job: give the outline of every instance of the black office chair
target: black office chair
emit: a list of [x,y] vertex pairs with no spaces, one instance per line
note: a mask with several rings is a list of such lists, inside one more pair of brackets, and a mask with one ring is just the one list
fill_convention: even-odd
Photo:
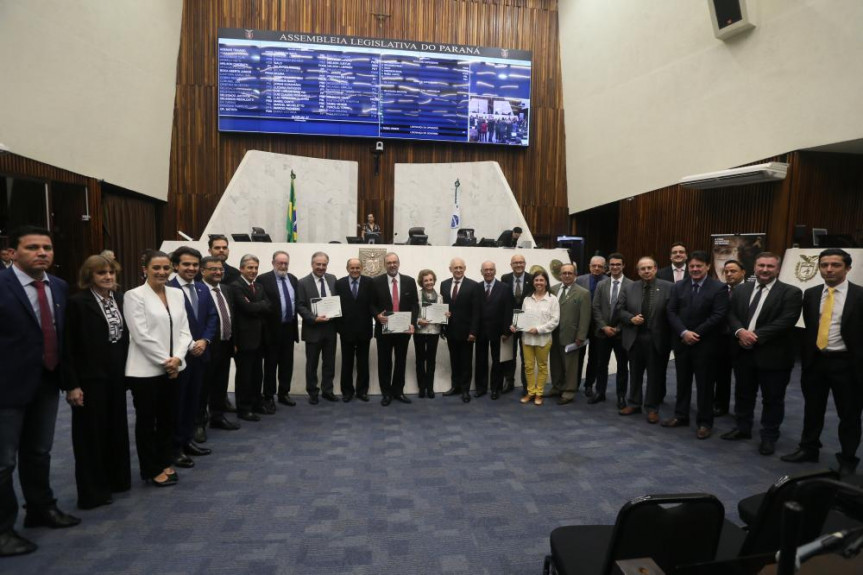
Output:
[[424,227],[411,227],[408,232],[408,238],[407,245],[428,245],[428,237],[425,233]]
[[711,494],[682,494],[678,495],[649,495],[632,500],[621,507],[614,526],[569,526],[556,528],[550,535],[551,555],[546,557],[543,572],[564,575],[588,574],[605,575],[610,574],[617,560],[649,557],[668,574],[679,565],[714,560],[723,525],[725,510],[721,502]]
[[766,500],[768,506],[773,505],[772,500],[779,497],[781,501],[779,507],[786,501],[798,483],[804,480],[818,478],[838,479],[838,474],[832,470],[826,469],[824,470],[811,471],[793,475],[784,475],[771,485],[768,491],[742,499],[738,504],[738,514],[745,525],[751,526],[758,515],[760,509]]

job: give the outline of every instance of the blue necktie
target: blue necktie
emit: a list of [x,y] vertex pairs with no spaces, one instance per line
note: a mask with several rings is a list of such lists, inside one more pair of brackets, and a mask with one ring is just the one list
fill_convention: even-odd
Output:
[[327,293],[325,280],[322,276],[322,278],[320,278],[321,297],[327,297]]
[[355,278],[352,281],[352,286],[351,288],[353,297],[356,301],[358,294],[358,282]]
[[281,288],[285,302],[282,320],[284,322],[290,321],[293,317],[293,308],[289,293],[287,287],[287,278],[283,276],[280,280]]

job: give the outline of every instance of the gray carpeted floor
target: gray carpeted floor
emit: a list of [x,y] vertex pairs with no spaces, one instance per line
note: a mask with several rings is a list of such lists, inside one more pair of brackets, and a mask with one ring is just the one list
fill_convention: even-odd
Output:
[[[181,483],[172,489],[155,489],[135,480],[132,491],[117,496],[112,506],[76,512],[69,409],[62,404],[55,445],[52,481],[62,508],[83,517],[82,525],[69,530],[23,529],[19,515],[18,530],[41,546],[35,554],[0,561],[1,573],[98,573],[497,574],[539,574],[552,528],[568,524],[612,523],[620,507],[630,498],[651,493],[710,492],[721,498],[729,518],[736,521],[736,504],[742,497],[763,490],[780,475],[832,465],[837,445],[835,415],[831,405],[824,434],[821,464],[783,464],[777,456],[794,450],[802,425],[802,401],[796,369],[788,393],[786,418],[776,456],[762,457],[757,452],[758,440],[730,443],[717,437],[734,426],[731,417],[719,418],[709,441],[696,441],[693,429],[665,429],[647,424],[643,416],[618,417],[613,401],[589,406],[580,395],[577,403],[561,407],[549,401],[542,407],[520,405],[517,392],[492,402],[487,395],[466,405],[458,398],[414,399],[413,404],[382,407],[379,401],[310,405],[304,401],[235,432],[212,430],[207,445],[215,454],[200,458],[193,470],[180,470]],[[669,395],[662,409],[664,418],[672,413],[675,386],[673,362],[669,369]],[[137,462],[133,453],[133,477],[138,477]]]

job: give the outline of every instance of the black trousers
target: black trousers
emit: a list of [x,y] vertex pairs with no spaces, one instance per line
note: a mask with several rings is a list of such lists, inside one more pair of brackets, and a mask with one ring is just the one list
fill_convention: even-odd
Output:
[[75,474],[79,506],[86,507],[101,503],[110,498],[112,493],[127,491],[131,486],[130,453],[127,413],[125,380],[121,373],[114,378],[80,380],[80,386],[84,394],[84,406],[72,407],[72,443],[75,460]]
[[382,334],[377,340],[378,368],[379,385],[382,395],[392,397],[404,394],[406,362],[407,353],[411,336],[407,334],[392,334],[386,335]]
[[[353,339],[347,340],[343,337],[340,338],[342,353],[342,360],[340,376],[340,389],[343,396],[367,395],[369,390],[369,358],[370,340],[357,340]],[[353,384],[354,366],[356,364],[356,385]]]
[[204,379],[206,364],[201,358],[193,357],[189,354],[186,358],[186,367],[179,375],[173,387],[173,397],[175,413],[175,422],[173,440],[175,452],[181,450],[183,446],[192,441],[200,405],[200,397]]
[[262,352],[259,348],[250,350],[237,350],[235,358],[236,365],[235,390],[236,405],[238,412],[248,412],[261,403],[262,399],[260,393],[263,375]]
[[[662,393],[666,386],[666,373],[669,356],[667,351],[663,353],[657,350],[650,333],[645,330],[637,335],[634,343],[628,354],[630,363],[628,405],[639,407],[643,406],[649,413],[658,411]],[[646,392],[642,391],[645,372],[647,376]]]
[[[263,390],[263,399],[273,399],[275,393],[279,396],[289,395],[291,387],[294,359],[294,342],[292,335],[291,324],[282,323],[279,328],[279,332],[274,341],[267,344],[264,363]],[[276,383],[278,377],[278,387]]]
[[210,417],[223,416],[229,381],[231,356],[233,356],[233,344],[231,340],[226,341],[216,340],[210,346],[210,360],[206,365],[203,385],[200,398],[198,424],[202,425],[206,422],[208,405]]
[[514,334],[510,339],[513,350],[513,359],[502,363],[505,382],[514,384],[515,380],[515,370],[517,357],[521,354],[521,381],[522,387],[525,391],[527,388],[526,377],[524,367],[524,360],[523,351],[520,344],[521,337],[521,333],[519,332]]
[[448,336],[447,341],[450,357],[452,376],[451,380],[452,388],[458,392],[464,394],[468,393],[470,389],[472,376],[473,350],[473,343],[466,341],[456,341],[452,338]]
[[153,479],[173,464],[173,452],[172,439],[174,423],[173,390],[177,383],[176,379],[169,379],[167,375],[145,378],[126,378],[133,395],[133,403],[136,411],[135,436],[141,479]]
[[594,337],[591,345],[597,345],[597,363],[595,371],[596,395],[605,396],[608,382],[608,365],[613,351],[617,363],[616,382],[616,393],[618,397],[625,397],[626,393],[629,372],[628,365],[628,355],[622,343],[622,339],[619,335],[612,338],[602,337],[604,338]]
[[415,334],[413,337],[416,360],[416,371],[418,386],[420,391],[434,391],[434,380],[436,365],[436,357],[438,345],[440,338],[439,334]]
[[[501,338],[499,336],[490,338],[484,337],[478,338],[475,347],[475,384],[477,393],[486,392],[489,388],[489,384],[492,391],[500,391],[503,383],[503,369],[500,360],[500,356]],[[491,363],[490,380],[489,378],[489,353],[491,358]]]
[[714,391],[714,406],[723,411],[729,412],[731,392],[731,382],[733,367],[732,346],[739,346],[736,339],[732,336],[723,336],[720,343],[717,348],[717,357],[715,370]]
[[839,419],[838,432],[841,449],[840,459],[856,464],[860,459],[855,455],[861,440],[861,411],[863,411],[863,387],[860,374],[856,373],[853,360],[849,354],[848,355],[819,355],[810,365],[803,369],[801,381],[805,403],[804,410],[804,423],[800,447],[812,451],[817,451],[821,448],[820,435],[823,429],[825,412],[829,393],[833,391],[833,398]]
[[320,390],[325,393],[333,393],[335,372],[335,360],[337,343],[336,334],[320,341],[312,342],[306,341],[306,390],[310,397],[318,395],[318,365],[320,359],[322,364]]
[[[596,380],[597,365],[599,360],[599,350],[596,342],[598,338],[592,335],[588,337],[589,344],[579,350],[579,380],[581,380],[581,373],[585,373],[584,378],[584,387],[589,388],[593,386]],[[593,333],[595,323],[591,322],[590,328],[590,332]]]
[[786,388],[790,380],[791,369],[772,370],[760,369],[755,365],[754,352],[741,349],[734,366],[736,384],[735,391],[735,415],[737,428],[745,432],[751,432],[753,426],[755,406],[759,389],[762,395],[761,436],[763,440],[777,441],[780,434],[779,429],[784,418]]
[[693,376],[696,384],[696,422],[699,427],[713,428],[713,380],[712,376],[715,363],[715,346],[717,342],[708,339],[691,346],[681,343],[676,343],[674,347],[677,379],[677,397],[675,409],[675,417],[682,419],[689,419]]

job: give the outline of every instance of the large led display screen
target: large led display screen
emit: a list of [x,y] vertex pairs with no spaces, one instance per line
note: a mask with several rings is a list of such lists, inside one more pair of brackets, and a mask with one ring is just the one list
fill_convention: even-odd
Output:
[[528,51],[422,42],[237,29],[220,29],[218,43],[219,131],[444,141],[479,144],[527,146],[529,142],[531,55]]

